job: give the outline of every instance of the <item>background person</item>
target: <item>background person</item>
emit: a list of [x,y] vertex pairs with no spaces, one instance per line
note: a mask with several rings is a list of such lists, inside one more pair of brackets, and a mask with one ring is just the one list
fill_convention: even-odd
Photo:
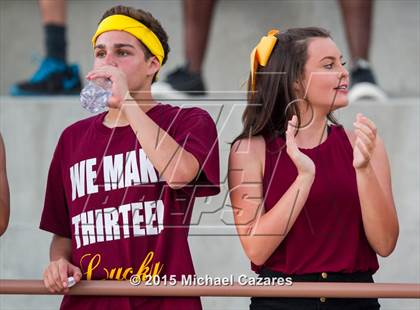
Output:
[[8,183],[6,167],[6,155],[4,143],[3,139],[0,133],[0,236],[4,234],[7,228],[9,222],[10,206],[9,186]]
[[80,93],[82,85],[79,74],[79,67],[75,64],[70,65],[67,61],[66,18],[66,0],[38,0],[41,16],[45,39],[44,43],[46,55],[36,73],[28,80],[19,82],[12,86],[9,93],[14,96],[43,95],[71,95]]

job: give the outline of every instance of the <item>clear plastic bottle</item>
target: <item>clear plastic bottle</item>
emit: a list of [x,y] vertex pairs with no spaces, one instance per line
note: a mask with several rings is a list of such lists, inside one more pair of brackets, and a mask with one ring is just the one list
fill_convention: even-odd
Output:
[[107,103],[112,94],[112,84],[111,80],[104,78],[98,78],[94,80],[89,80],[85,86],[82,90],[80,95],[80,99],[82,107],[92,113],[104,112],[107,106]]

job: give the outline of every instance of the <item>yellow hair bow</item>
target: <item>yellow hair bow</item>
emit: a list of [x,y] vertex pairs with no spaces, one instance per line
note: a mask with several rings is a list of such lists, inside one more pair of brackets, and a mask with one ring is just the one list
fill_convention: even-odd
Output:
[[256,73],[258,65],[265,67],[269,59],[273,49],[277,41],[277,37],[274,36],[279,33],[279,30],[273,29],[268,32],[266,36],[263,36],[257,46],[253,50],[250,55],[251,65],[251,90],[254,91],[255,87]]

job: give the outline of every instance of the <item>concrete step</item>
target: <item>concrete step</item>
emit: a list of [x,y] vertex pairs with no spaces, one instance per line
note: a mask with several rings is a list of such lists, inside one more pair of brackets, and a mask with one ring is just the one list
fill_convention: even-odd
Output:
[[[204,75],[210,90],[237,90],[248,77],[249,63],[249,53],[262,35],[272,28],[283,30],[291,27],[320,26],[330,30],[345,58],[349,60],[349,55],[343,29],[341,13],[336,0],[292,1],[254,1],[237,0],[233,1],[219,1],[216,6],[204,70]],[[420,26],[420,1],[400,0],[398,1],[375,1],[371,48],[371,61],[379,82],[388,94],[400,97],[419,96],[420,48],[419,30]],[[6,95],[10,86],[15,82],[29,78],[37,68],[38,64],[32,60],[34,55],[44,56],[43,35],[37,1],[18,1],[2,0],[0,6],[0,94]],[[121,3],[120,1],[105,1],[88,0],[84,1],[68,1],[68,60],[80,64],[83,75],[92,67],[93,55],[90,40],[100,17],[106,9]],[[171,50],[168,61],[161,73],[162,78],[175,67],[183,62],[182,0],[158,1],[122,1],[125,4],[151,11],[160,21],[169,34]]]

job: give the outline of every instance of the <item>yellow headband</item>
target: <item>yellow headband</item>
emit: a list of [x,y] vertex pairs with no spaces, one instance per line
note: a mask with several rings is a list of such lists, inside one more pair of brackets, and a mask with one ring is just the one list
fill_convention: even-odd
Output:
[[161,65],[164,57],[164,50],[159,38],[155,35],[156,34],[143,24],[138,21],[137,20],[125,15],[117,15],[119,14],[109,16],[101,21],[96,32],[92,38],[93,47],[95,47],[96,40],[98,36],[105,32],[114,30],[123,31],[127,32],[131,34],[141,41],[159,61]]
[[274,36],[279,33],[279,30],[275,29],[268,31],[267,36],[263,36],[257,46],[253,50],[250,55],[251,65],[251,90],[254,91],[255,87],[256,73],[258,65],[265,67],[269,59],[273,49],[277,41],[277,37]]

